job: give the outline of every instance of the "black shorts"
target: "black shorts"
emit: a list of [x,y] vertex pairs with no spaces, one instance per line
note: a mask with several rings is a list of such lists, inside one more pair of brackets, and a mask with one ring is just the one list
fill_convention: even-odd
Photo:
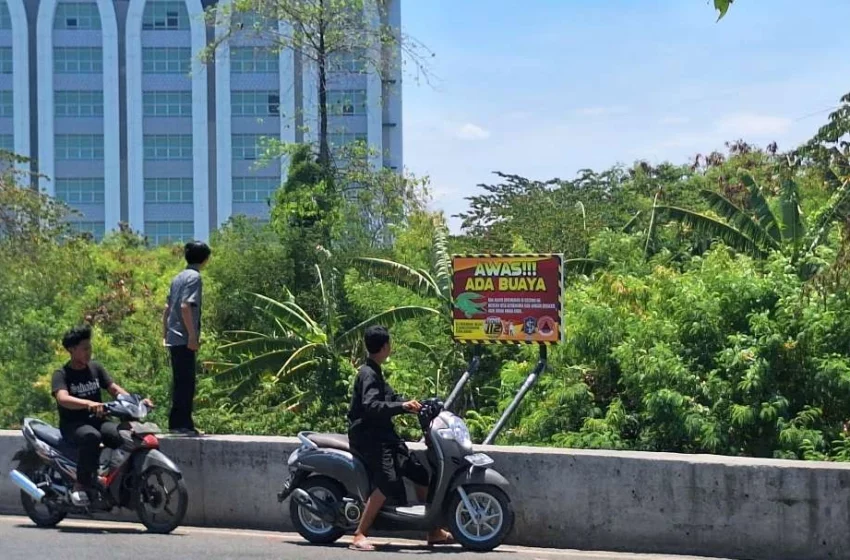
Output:
[[374,486],[381,490],[390,505],[405,505],[407,501],[403,478],[407,478],[419,486],[429,486],[429,475],[427,470],[415,457],[411,455],[406,445],[402,442],[365,442],[357,438],[351,442],[352,447],[364,460]]

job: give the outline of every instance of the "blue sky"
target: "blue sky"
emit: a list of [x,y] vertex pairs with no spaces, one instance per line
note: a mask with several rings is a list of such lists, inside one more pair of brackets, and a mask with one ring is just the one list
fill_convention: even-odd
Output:
[[850,2],[843,0],[737,0],[721,22],[707,0],[403,0],[402,13],[404,31],[422,41],[437,54],[430,67],[435,77],[432,85],[416,84],[408,71],[404,88],[404,164],[413,174],[430,176],[435,206],[450,215],[465,208],[464,198],[477,191],[476,184],[491,181],[495,170],[541,179],[570,178],[581,168],[600,168],[642,159],[683,163],[696,154],[723,148],[723,142],[740,138],[763,146],[775,139],[784,150],[808,138],[822,124],[843,93],[850,91],[850,36],[845,32],[850,16]]

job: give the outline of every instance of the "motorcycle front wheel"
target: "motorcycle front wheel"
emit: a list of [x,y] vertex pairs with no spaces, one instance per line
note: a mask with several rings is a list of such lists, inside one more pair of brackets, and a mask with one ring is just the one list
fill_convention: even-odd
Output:
[[139,478],[134,496],[136,512],[141,522],[150,532],[158,534],[167,534],[171,532],[181,524],[186,513],[188,505],[188,492],[183,479],[177,473],[158,467],[152,467],[144,472]]
[[453,492],[447,513],[449,529],[457,542],[465,549],[478,552],[488,552],[500,546],[512,528],[515,514],[508,497],[499,487],[483,485],[472,485],[463,487],[467,494],[468,503],[463,500],[459,492]]
[[[36,503],[31,496],[22,490],[20,492],[22,505],[27,515],[33,522],[36,526],[44,528],[52,528],[66,518],[66,513],[47,503]],[[50,469],[43,465],[36,467],[21,465],[20,469],[22,473],[32,480],[37,484],[42,481],[50,480]]]

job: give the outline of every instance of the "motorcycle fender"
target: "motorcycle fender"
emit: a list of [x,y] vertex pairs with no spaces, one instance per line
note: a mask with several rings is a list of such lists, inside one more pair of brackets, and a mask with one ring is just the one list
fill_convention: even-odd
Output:
[[485,469],[472,467],[458,473],[453,480],[450,486],[450,492],[455,491],[459,486],[476,485],[489,485],[497,487],[509,494],[511,485],[507,479],[495,470],[487,468]]
[[182,477],[182,473],[178,466],[168,457],[160,451],[155,449],[143,452],[135,461],[135,469],[138,474],[143,473],[149,469],[155,467],[174,472]]
[[297,468],[307,471],[312,475],[317,475],[329,477],[341,483],[349,495],[358,497],[365,502],[371,493],[371,488],[367,472],[364,465],[349,453],[333,449],[323,449],[318,451],[302,453],[296,463]]

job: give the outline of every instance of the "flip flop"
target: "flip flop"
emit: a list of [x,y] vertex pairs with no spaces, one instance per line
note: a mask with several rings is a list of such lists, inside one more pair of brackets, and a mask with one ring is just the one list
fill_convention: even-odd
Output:
[[357,543],[352,542],[348,548],[355,551],[374,551],[375,547],[369,542],[364,540]]

